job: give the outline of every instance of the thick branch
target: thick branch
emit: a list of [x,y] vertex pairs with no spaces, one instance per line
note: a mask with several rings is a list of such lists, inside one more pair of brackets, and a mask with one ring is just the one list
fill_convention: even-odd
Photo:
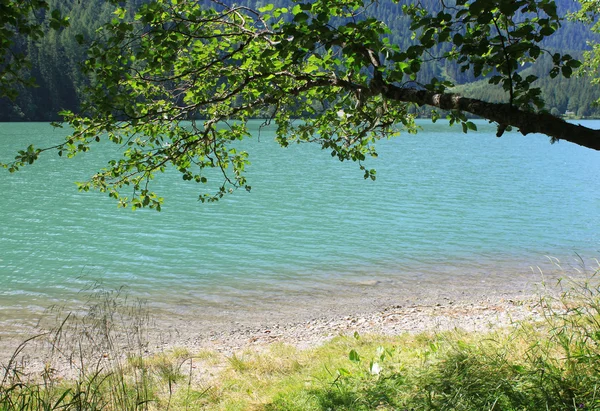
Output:
[[381,87],[381,95],[391,100],[410,102],[420,105],[429,105],[445,110],[458,110],[470,113],[489,120],[494,121],[501,125],[509,125],[516,128],[524,135],[531,133],[540,133],[551,137],[552,141],[565,140],[595,150],[600,150],[600,131],[579,125],[569,123],[560,118],[547,114],[523,111],[513,107],[509,104],[495,103],[490,103],[453,94],[443,94],[429,91],[398,87],[393,85],[386,85]]

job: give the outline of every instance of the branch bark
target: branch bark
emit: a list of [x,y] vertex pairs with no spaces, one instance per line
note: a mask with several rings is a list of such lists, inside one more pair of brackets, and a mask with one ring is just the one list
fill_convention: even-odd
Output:
[[505,103],[490,103],[453,94],[437,93],[431,91],[397,87],[393,85],[388,84],[380,86],[380,93],[387,99],[415,103],[419,105],[429,105],[445,110],[458,110],[470,113],[495,122],[502,126],[511,126],[516,128],[524,135],[532,133],[540,133],[549,136],[553,143],[560,140],[565,140],[584,147],[600,151],[600,130],[593,129],[575,124],[569,123],[562,119],[549,114],[523,111]]
[[[538,113],[521,110],[508,103],[492,103],[448,93],[439,93],[421,89],[400,87],[379,81],[372,81],[369,86],[361,85],[334,77],[314,79],[309,76],[292,76],[297,79],[307,81],[307,89],[311,86],[321,87],[336,86],[352,92],[360,91],[373,95],[381,95],[386,99],[436,107],[445,110],[457,110],[475,115],[499,124],[499,130],[503,130],[508,126],[514,127],[522,134],[540,133],[550,137],[552,143],[564,140],[594,150],[600,151],[600,130],[594,129],[580,125],[571,123],[547,113]],[[503,131],[499,131],[499,137]]]

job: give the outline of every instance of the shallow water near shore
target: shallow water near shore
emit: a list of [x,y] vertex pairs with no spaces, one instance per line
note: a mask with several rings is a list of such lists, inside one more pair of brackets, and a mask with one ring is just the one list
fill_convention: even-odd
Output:
[[[308,317],[330,310],[342,311],[345,305],[357,312],[359,305],[381,304],[474,292],[519,292],[542,279],[537,264],[552,277],[560,272],[555,263],[578,269],[600,255],[600,154],[563,142],[551,146],[546,137],[509,133],[497,140],[493,126],[479,120],[479,132],[464,135],[458,127],[422,122],[423,131],[417,135],[404,135],[378,145],[379,157],[366,163],[377,170],[377,181],[364,181],[357,164],[339,162],[317,147],[304,145],[281,149],[273,140],[273,128],[259,129],[259,120],[252,124],[256,137],[244,143],[252,162],[247,175],[253,188],[250,193],[240,191],[213,205],[197,202],[201,187],[182,181],[175,171],[159,177],[154,188],[167,199],[162,212],[118,210],[115,202],[100,193],[78,193],[73,181],[81,181],[105,164],[117,148],[106,144],[70,161],[51,154],[17,173],[0,175],[0,329],[0,333],[20,333],[34,325],[41,313],[51,304],[79,307],[85,304],[87,286],[98,279],[107,288],[126,287],[131,296],[145,299],[156,317],[228,325],[244,317],[277,319],[296,312]],[[31,142],[40,147],[59,143],[66,131],[53,129],[46,124],[0,123],[0,161],[6,161]],[[590,121],[585,125],[600,128],[600,122]]]

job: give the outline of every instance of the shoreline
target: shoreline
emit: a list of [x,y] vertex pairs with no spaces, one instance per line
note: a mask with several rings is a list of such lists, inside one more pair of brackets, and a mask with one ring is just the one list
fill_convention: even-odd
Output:
[[[76,335],[84,329],[82,322],[64,323],[59,331],[55,330],[49,334],[50,339],[40,338],[29,342],[12,364],[33,375],[39,375],[50,366],[54,374],[66,379],[76,376],[83,356],[89,364],[107,360],[119,360],[131,355],[147,357],[183,350],[193,355],[208,351],[228,357],[248,351],[263,351],[273,344],[288,344],[300,349],[308,349],[322,344],[340,335],[348,336],[373,334],[387,336],[446,331],[457,329],[480,332],[509,327],[521,321],[542,319],[538,307],[540,294],[521,289],[503,290],[490,288],[484,293],[458,293],[454,290],[446,296],[440,289],[421,298],[374,301],[371,305],[341,304],[326,311],[305,310],[290,317],[285,312],[275,313],[271,318],[247,316],[234,323],[220,326],[202,324],[180,318],[173,321],[145,319],[112,328],[111,340],[101,341],[106,335],[100,331],[99,338],[90,344],[89,340],[82,345],[90,347],[81,351],[81,342]],[[14,350],[23,340],[11,339],[2,340],[2,347],[12,346],[12,350],[1,350],[0,364],[6,366]],[[344,297],[338,296],[335,302],[344,303]]]
[[[95,290],[85,305],[49,309],[34,327],[32,319],[19,325],[18,334],[0,333],[0,365],[35,376],[49,369],[61,378],[75,377],[83,364],[106,364],[131,358],[150,358],[175,352],[186,352],[189,356],[210,352],[226,359],[244,352],[266,350],[273,344],[287,344],[303,350],[321,345],[335,337],[370,334],[388,336],[460,329],[465,331],[484,332],[513,326],[522,320],[541,320],[540,297],[556,295],[565,289],[560,280],[587,278],[586,270],[558,269],[551,272],[530,266],[529,273],[495,270],[475,275],[445,275],[430,279],[418,274],[393,280],[375,275],[328,283],[315,283],[291,293],[279,288],[263,295],[251,291],[243,302],[232,297],[219,305],[203,305],[201,301],[182,299],[179,304],[165,307],[158,302],[144,304],[120,290]],[[23,346],[19,345],[29,338],[44,333]]]
[[[542,282],[543,278],[527,276],[515,276],[513,282],[506,282],[504,276],[484,281],[463,282],[458,285],[449,278],[436,284],[416,282],[399,287],[393,284],[376,280],[365,281],[355,286],[355,292],[350,294],[345,290],[318,296],[301,296],[288,300],[272,302],[266,309],[257,312],[233,310],[222,317],[207,323],[181,318],[157,321],[156,326],[163,331],[163,339],[153,338],[153,342],[162,341],[149,349],[151,353],[176,348],[185,348],[191,351],[209,349],[231,355],[237,351],[275,342],[290,344],[300,348],[314,347],[338,335],[351,335],[355,332],[388,335],[441,331],[456,328],[472,331],[504,327],[528,318],[537,318],[538,313],[536,307],[541,295],[548,295],[555,292],[556,277],[547,280],[553,285],[547,287]],[[235,319],[227,323],[228,318]]]
[[311,348],[322,344],[337,336],[351,336],[355,333],[393,336],[407,333],[414,334],[425,332],[439,332],[459,329],[469,332],[483,332],[508,327],[524,320],[537,320],[542,318],[537,308],[539,297],[535,295],[519,296],[458,301],[448,300],[440,303],[424,304],[392,305],[377,311],[334,316],[324,316],[310,320],[280,324],[275,324],[271,327],[249,327],[213,333],[210,337],[197,339],[187,339],[181,344],[165,344],[164,349],[186,348],[192,350],[210,349],[228,355],[248,349],[262,348],[274,343],[284,343],[303,349]]

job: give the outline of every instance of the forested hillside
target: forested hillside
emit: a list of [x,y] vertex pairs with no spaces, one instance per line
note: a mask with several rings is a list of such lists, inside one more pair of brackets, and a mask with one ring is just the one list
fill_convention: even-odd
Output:
[[[523,77],[532,74],[540,78],[533,85],[540,87],[546,102],[546,109],[554,115],[565,115],[569,117],[600,117],[600,108],[592,103],[600,97],[600,86],[590,84],[589,78],[575,77],[567,79],[560,76],[552,79],[547,74],[552,66],[551,58],[542,58],[537,64],[523,70]],[[507,93],[499,86],[492,86],[485,80],[479,80],[456,86],[453,91],[459,94],[482,100],[496,102],[508,102]]]
[[[81,45],[78,39],[89,39],[93,37],[97,28],[112,18],[114,7],[105,0],[49,0],[50,10],[57,8],[70,17],[70,27],[60,31],[48,30],[45,36],[37,42],[21,39],[17,47],[26,52],[32,63],[31,75],[36,79],[38,87],[29,89],[21,88],[17,99],[13,101],[0,99],[0,121],[46,121],[59,119],[58,112],[63,109],[76,111],[85,97],[84,88],[87,81],[79,71],[79,65],[86,57],[85,41]],[[536,82],[542,89],[547,109],[557,113],[573,112],[580,116],[600,116],[600,110],[591,104],[600,96],[600,87],[590,86],[588,79],[579,78],[567,79],[560,78],[550,79],[547,75],[550,65],[549,60],[524,69],[541,78]],[[433,58],[424,64],[419,75],[421,80],[428,80],[433,77],[451,81],[458,85],[455,91],[465,95],[492,101],[506,101],[507,97],[503,91],[475,78],[472,73],[464,72],[452,61],[441,61]],[[402,3],[408,3],[412,0],[404,0],[397,4],[390,0],[381,0],[369,7],[369,14],[386,22],[391,29],[390,40],[401,47],[407,47],[412,42],[409,19],[402,14]],[[579,56],[586,47],[586,42],[592,39],[592,35],[582,23],[566,22],[544,46],[550,50],[557,50]],[[272,2],[282,5],[289,5],[290,0],[237,0],[236,4],[256,8]],[[563,16],[577,4],[571,0],[558,0],[557,4]],[[422,4],[432,9],[439,7],[439,0],[421,0]],[[131,0],[125,3],[127,8],[132,11],[145,0]],[[202,0],[204,4],[211,5],[210,0]]]

